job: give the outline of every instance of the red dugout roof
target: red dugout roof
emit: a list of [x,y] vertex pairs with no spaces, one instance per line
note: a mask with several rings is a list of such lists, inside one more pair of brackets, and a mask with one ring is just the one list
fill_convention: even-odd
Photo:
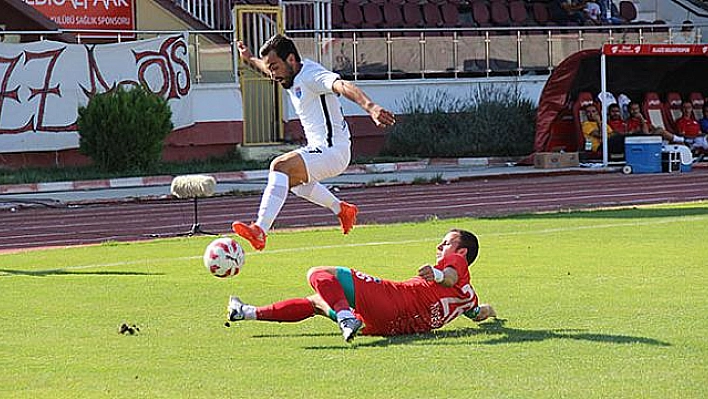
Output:
[[[573,54],[561,62],[551,74],[542,91],[538,107],[534,151],[539,152],[551,150],[548,145],[551,141],[551,127],[557,121],[561,114],[570,108],[580,92],[589,92],[596,96],[601,90],[601,55],[606,55],[607,83],[607,91],[617,95],[621,93],[628,95],[630,99],[641,102],[646,92],[656,92],[662,95],[668,92],[676,92],[686,95],[692,92],[698,92],[708,97],[708,80],[705,76],[708,69],[708,45],[631,44],[605,44],[601,49],[585,50]],[[582,138],[577,131],[567,132],[570,141],[576,139],[579,143]]]
[[621,44],[605,44],[602,48],[602,54],[609,56],[708,56],[708,45],[691,45],[647,44],[637,44],[633,45]]

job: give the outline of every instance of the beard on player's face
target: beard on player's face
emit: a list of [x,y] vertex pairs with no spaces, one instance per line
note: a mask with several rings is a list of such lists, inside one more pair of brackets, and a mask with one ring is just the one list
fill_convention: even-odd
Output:
[[282,76],[275,79],[280,83],[282,87],[286,89],[290,89],[293,86],[294,82],[294,78],[295,74],[293,69],[290,65],[286,63],[285,66],[286,73],[285,76]]
[[284,60],[279,57],[274,50],[264,57],[263,61],[268,67],[271,79],[279,83],[284,89],[289,89],[293,86],[294,82],[295,71],[292,65],[287,61],[291,56]]

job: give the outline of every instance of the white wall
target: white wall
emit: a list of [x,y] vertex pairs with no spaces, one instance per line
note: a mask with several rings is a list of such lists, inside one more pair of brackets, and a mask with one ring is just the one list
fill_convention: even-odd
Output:
[[[357,85],[364,90],[371,99],[380,105],[399,114],[401,110],[402,100],[416,91],[430,92],[443,91],[453,97],[466,98],[481,85],[518,84],[522,91],[534,104],[538,104],[542,90],[549,76],[526,77],[459,79],[398,80],[386,81],[356,81]],[[241,91],[236,84],[195,84],[192,91],[193,113],[196,122],[235,121],[243,120]],[[345,115],[365,115],[364,111],[352,102],[342,98],[341,102]],[[289,120],[298,119],[287,96],[283,96],[285,107],[284,119]]]
[[224,83],[220,84],[194,84],[192,87],[192,98],[193,116],[197,122],[239,121],[243,119],[241,91],[236,83]]
[[[537,104],[548,76],[534,76],[532,77],[508,78],[444,79],[376,81],[356,81],[357,85],[364,90],[373,101],[395,113],[400,113],[402,106],[402,100],[411,95],[417,90],[432,93],[439,91],[446,93],[453,97],[465,99],[481,85],[518,84],[525,96]],[[209,89],[205,88],[202,94],[195,96],[195,101],[204,101],[197,110],[195,106],[195,117],[197,121],[205,121],[208,113],[210,120],[229,120],[220,118],[227,118],[226,113],[220,116],[214,115],[219,112],[225,112],[232,107],[224,106],[227,97],[222,94],[212,96],[208,93],[212,90],[216,92],[223,90],[215,87]],[[341,103],[345,116],[367,115],[358,105],[343,98]],[[283,96],[285,108],[284,118],[288,120],[298,119],[287,96]],[[238,120],[242,120],[240,92],[238,96]]]

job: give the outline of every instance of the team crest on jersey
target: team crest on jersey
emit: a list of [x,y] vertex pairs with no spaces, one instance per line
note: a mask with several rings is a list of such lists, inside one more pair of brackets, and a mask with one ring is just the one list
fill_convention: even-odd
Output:
[[302,89],[299,87],[295,87],[294,89],[294,93],[297,98],[300,99],[301,99],[302,95]]

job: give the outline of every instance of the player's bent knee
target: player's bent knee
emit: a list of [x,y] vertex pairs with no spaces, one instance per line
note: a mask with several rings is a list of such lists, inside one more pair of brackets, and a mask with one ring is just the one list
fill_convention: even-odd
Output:
[[278,157],[271,162],[270,170],[274,172],[279,172],[285,174],[289,177],[289,183],[291,187],[297,186],[308,181],[308,176],[306,167],[303,160],[295,153],[288,153]]
[[283,156],[279,156],[272,160],[270,164],[270,171],[276,171],[287,174],[288,168],[288,161],[281,158]]
[[310,268],[307,272],[307,277],[308,283],[309,281],[312,286],[312,283],[313,277],[316,277],[316,274],[323,273],[325,273],[331,275],[336,275],[336,270],[334,267],[326,266],[317,266],[319,267],[314,267]]
[[311,267],[307,272],[306,277],[308,282],[311,282],[315,274],[319,272],[324,268],[322,267]]
[[312,275],[317,271],[318,267],[312,267],[307,271],[306,276],[307,281],[310,282],[312,279]]

